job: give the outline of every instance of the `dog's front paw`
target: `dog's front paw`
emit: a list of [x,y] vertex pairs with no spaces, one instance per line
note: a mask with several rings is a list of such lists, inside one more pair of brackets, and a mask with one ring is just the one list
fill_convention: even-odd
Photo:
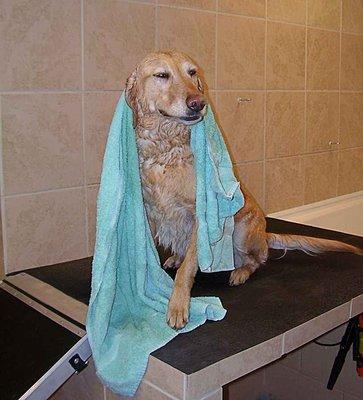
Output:
[[187,324],[189,316],[189,303],[190,303],[189,299],[183,298],[179,296],[173,294],[169,302],[167,316],[167,322],[170,327],[178,330],[183,328]]
[[181,261],[179,257],[175,255],[172,255],[165,261],[163,265],[163,269],[178,269],[180,266],[181,265]]
[[237,286],[246,282],[250,276],[251,272],[249,268],[245,267],[241,267],[232,271],[230,276],[229,283],[232,286]]

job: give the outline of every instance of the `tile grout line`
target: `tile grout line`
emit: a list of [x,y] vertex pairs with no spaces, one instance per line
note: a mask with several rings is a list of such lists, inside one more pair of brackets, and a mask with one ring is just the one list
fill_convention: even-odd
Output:
[[218,59],[218,20],[219,20],[218,16],[219,4],[219,0],[216,0],[216,6],[215,4],[216,9],[215,22],[215,50],[214,69],[215,69],[214,74],[215,72],[214,80],[214,84],[215,90],[217,89],[218,85],[218,73],[217,69]]
[[[124,89],[120,88],[118,89],[86,89],[83,91],[78,89],[76,90],[65,90],[61,89],[57,90],[50,90],[44,89],[24,91],[25,90],[15,91],[0,91],[0,95],[5,95],[9,96],[14,95],[29,95],[44,94],[42,95],[51,94],[82,94],[82,92],[86,94],[109,93],[120,92]],[[255,89],[244,87],[239,88],[226,88],[210,89],[217,92],[239,92],[243,91],[254,92],[264,92],[266,89]],[[307,92],[318,93],[337,93],[340,91],[337,89],[308,89]],[[268,92],[292,92],[301,93],[305,91],[304,89],[267,89]],[[363,94],[363,90],[346,90],[342,89],[341,92],[344,93]]]
[[280,358],[284,355],[288,353],[285,353],[285,338],[286,332],[284,332],[282,336],[281,347],[281,354]]
[[[284,156],[275,157],[267,158],[268,161],[275,161],[283,159],[285,160],[294,158],[298,158],[303,155],[296,153],[298,154],[296,154]],[[324,151],[318,151],[314,153],[310,153],[304,154],[304,156],[316,155],[317,154],[327,153],[330,151],[328,150]],[[336,149],[335,151],[337,151]]]
[[118,89],[90,89],[86,90],[78,89],[32,89],[27,91],[25,90],[14,90],[12,91],[0,90],[0,94],[7,95],[25,95],[48,94],[70,94],[95,93],[114,92],[118,92],[122,91],[122,87]]
[[[311,28],[323,31],[335,32],[339,32],[339,29],[334,29],[306,24],[302,24],[283,20],[279,19],[267,18],[267,14],[265,17],[254,16],[237,13],[219,11],[218,8],[214,10],[210,9],[206,9],[195,7],[182,6],[167,4],[159,0],[156,4],[160,7],[182,10],[201,12],[211,14],[217,13],[221,15],[240,18],[249,19],[253,19],[263,21],[266,19],[270,22],[278,23],[296,26],[305,27],[306,25]],[[123,0],[124,2],[131,3],[135,3],[143,4],[149,7],[151,4],[146,2],[134,0]],[[363,33],[355,32],[351,32],[347,31],[346,33],[353,35],[359,36],[363,36]]]
[[[297,370],[290,366],[283,364],[280,367],[289,371],[293,372],[293,373],[301,375],[308,380],[312,381],[312,382],[316,383],[322,388],[326,389],[326,383],[319,378],[308,374],[303,370]],[[343,393],[338,389],[334,389],[334,392],[338,391],[339,393]],[[308,342],[307,345],[312,343]]]
[[186,400],[187,390],[188,383],[188,379],[187,375],[184,374],[183,379],[183,400]]
[[220,393],[221,389],[223,393],[223,387],[221,387],[217,389],[207,393],[204,395],[203,396],[200,400],[207,400],[213,395]]
[[308,114],[307,107],[307,74],[308,70],[307,66],[308,56],[307,58],[308,46],[308,29],[307,25],[308,21],[308,0],[305,3],[305,49],[304,82],[304,134],[303,147],[304,145],[303,155],[301,155],[301,159],[302,165],[300,166],[302,169],[302,178],[303,204],[306,204],[306,180],[305,159],[305,155],[307,152],[307,112]]
[[156,385],[154,384],[150,381],[144,378],[143,381],[145,383],[154,389],[161,393],[165,395],[171,400],[179,400],[178,398],[162,389]]
[[[75,186],[56,188],[49,189],[23,193],[17,193],[1,196],[5,199],[9,198],[24,197],[32,195],[38,195],[66,190],[71,190],[82,189],[85,187],[81,185],[82,186]],[[326,154],[332,152],[337,152],[340,150],[320,150],[318,151],[310,152],[303,155],[308,156],[312,156],[322,154]],[[258,164],[265,161],[263,159],[255,159],[241,162],[233,163],[233,165]],[[283,156],[268,158],[267,157],[266,161],[273,161],[281,159],[286,159],[295,158],[299,156],[299,154],[295,154],[293,155]],[[356,146],[354,147],[348,147],[343,149],[342,151],[361,149],[363,149],[363,146]],[[92,188],[97,187],[101,184],[98,182],[94,183],[90,183],[86,185],[86,188]]]
[[265,28],[264,59],[264,114],[263,119],[264,117],[263,128],[263,161],[262,170],[263,174],[262,189],[262,202],[263,200],[262,209],[266,210],[267,206],[266,191],[266,155],[267,123],[267,37],[268,23],[267,19],[268,7],[268,0],[266,0],[265,5]]
[[[68,190],[85,189],[84,185],[80,185],[82,186],[76,186],[57,188],[49,189],[32,192],[22,193],[9,194],[9,195],[2,196],[4,199],[20,197],[23,197],[35,195],[39,195],[47,193],[59,192],[60,191]],[[87,186],[89,187],[95,186],[99,185],[99,183],[97,184],[91,184]]]
[[[341,0],[340,5],[340,20],[339,43],[339,63],[338,86],[339,90],[338,95],[338,142],[341,142],[341,80],[342,58],[342,33],[343,25],[342,27],[343,15],[343,1]],[[335,190],[336,196],[338,196],[339,190],[339,181],[340,159],[341,147],[340,149],[341,144],[340,143],[338,147],[337,162],[337,173],[335,185]]]
[[[2,102],[3,98],[0,94],[0,199],[1,205],[0,203],[1,213],[1,228],[2,240],[3,250],[2,248],[4,269],[3,273],[6,274],[8,269],[7,248],[7,234],[6,230],[5,209],[5,199],[4,195],[5,191],[4,182],[3,159],[3,142],[2,121],[3,123],[2,114]],[[1,255],[1,250],[0,253]]]
[[85,95],[84,91],[85,87],[84,59],[84,0],[81,0],[81,85],[82,89],[81,100],[82,136],[82,144],[83,166],[83,176],[84,198],[85,203],[84,206],[84,214],[85,227],[84,225],[85,233],[86,244],[85,248],[88,257],[90,255],[89,234],[88,208],[88,201],[87,178],[87,164],[86,155],[85,120]]
[[[233,88],[219,89],[211,89],[218,92],[263,92],[267,89],[255,89],[244,87],[240,87],[242,88],[231,89]],[[269,92],[285,92],[304,93],[305,89],[273,89],[267,88],[268,93]],[[318,93],[337,93],[340,91],[337,89],[308,89],[306,90],[307,92]],[[359,93],[363,93],[363,91],[345,91],[343,92]]]
[[159,50],[159,30],[158,26],[159,14],[159,0],[156,0],[155,7],[155,26],[154,35],[155,33],[154,42],[154,47],[156,51]]
[[121,0],[121,2],[134,4],[136,3],[145,5],[147,6],[154,5],[157,3],[151,3],[144,0]]

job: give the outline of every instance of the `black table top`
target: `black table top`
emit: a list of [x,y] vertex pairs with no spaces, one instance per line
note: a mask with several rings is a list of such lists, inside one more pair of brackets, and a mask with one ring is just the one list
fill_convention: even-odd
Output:
[[[219,296],[228,313],[221,322],[209,322],[189,333],[179,335],[165,346],[154,352],[152,355],[185,373],[190,374],[216,362],[277,336],[293,328],[342,304],[363,293],[363,258],[354,254],[330,253],[313,257],[297,251],[288,252],[284,258],[274,261],[282,252],[271,251],[269,261],[256,272],[244,285],[237,287],[228,287],[229,273],[198,274],[192,292],[192,296],[208,295]],[[90,260],[79,260],[78,265],[73,262],[26,271],[31,275],[50,284],[70,296],[87,304],[90,293],[90,281],[91,277]],[[340,240],[363,247],[363,238],[346,234],[268,218],[268,231],[279,233],[292,233]],[[79,268],[83,268],[83,273],[79,273]]]

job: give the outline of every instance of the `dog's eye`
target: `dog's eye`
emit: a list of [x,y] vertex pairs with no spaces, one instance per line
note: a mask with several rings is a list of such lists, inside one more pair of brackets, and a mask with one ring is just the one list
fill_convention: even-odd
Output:
[[197,71],[194,69],[192,69],[188,71],[189,75],[192,76],[196,75]]
[[170,77],[169,73],[165,72],[159,72],[161,73],[157,73],[152,76],[163,79],[168,79]]

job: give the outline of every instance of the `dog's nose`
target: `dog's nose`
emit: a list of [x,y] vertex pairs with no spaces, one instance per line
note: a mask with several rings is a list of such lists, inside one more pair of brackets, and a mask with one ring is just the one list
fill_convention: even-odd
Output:
[[188,108],[196,112],[198,112],[202,110],[206,104],[203,98],[202,98],[198,95],[192,95],[187,97],[186,102]]

